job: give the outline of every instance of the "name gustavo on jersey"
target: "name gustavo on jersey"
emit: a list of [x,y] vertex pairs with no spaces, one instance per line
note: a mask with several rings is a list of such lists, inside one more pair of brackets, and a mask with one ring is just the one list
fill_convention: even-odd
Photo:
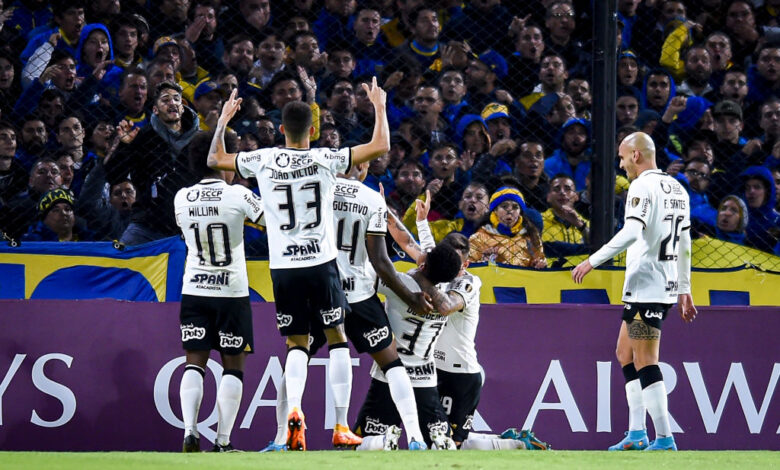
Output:
[[302,168],[284,172],[285,171],[280,171],[270,168],[271,175],[271,179],[278,180],[284,180],[301,178],[307,176],[319,175],[319,167],[315,165]]
[[368,207],[364,205],[352,202],[346,201],[338,201],[334,200],[333,207],[334,211],[349,212],[355,213],[363,215],[367,215],[368,211]]

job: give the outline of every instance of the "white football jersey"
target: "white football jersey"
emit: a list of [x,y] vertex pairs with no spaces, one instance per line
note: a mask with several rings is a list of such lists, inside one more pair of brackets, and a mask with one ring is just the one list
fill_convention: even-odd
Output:
[[257,223],[263,214],[263,206],[260,198],[245,187],[238,185],[229,185],[220,179],[204,179],[199,184],[183,188],[177,192],[174,201],[176,221],[184,236],[187,249],[187,255],[182,286],[182,294],[211,297],[243,297],[249,295],[247,274],[244,249],[244,221],[247,217],[253,222]]
[[447,323],[436,345],[434,356],[437,368],[447,372],[458,373],[477,373],[481,371],[475,347],[475,340],[479,319],[481,279],[467,272],[449,283],[442,285],[442,292],[455,292],[463,298],[465,308],[448,316]]
[[333,207],[336,226],[336,244],[338,251],[337,261],[348,303],[356,303],[370,298],[376,291],[376,273],[367,255],[366,236],[370,234],[385,235],[387,230],[387,208],[384,200],[379,193],[355,180],[338,178],[335,187],[335,196]]
[[337,253],[334,234],[333,213],[333,203],[336,174],[347,172],[351,165],[351,149],[314,148],[310,149],[268,148],[236,154],[236,169],[242,178],[256,177],[260,194],[266,210],[265,219],[269,243],[270,269],[316,266],[335,259]]
[[[447,318],[434,311],[426,315],[418,315],[394,293],[380,282],[380,292],[386,296],[385,308],[397,345],[398,353],[414,388],[437,387],[436,365],[433,356],[437,340],[441,334],[447,322]],[[420,292],[421,288],[411,276],[405,273],[397,273],[400,279],[412,293]],[[372,377],[387,383],[382,370],[374,363],[371,370]]]
[[626,269],[623,296],[623,302],[654,303],[676,303],[678,292],[678,270],[679,240],[681,231],[690,229],[690,207],[688,193],[676,179],[659,170],[645,170],[630,184],[626,202],[625,219],[637,219],[644,225],[641,237],[628,247],[626,257]]

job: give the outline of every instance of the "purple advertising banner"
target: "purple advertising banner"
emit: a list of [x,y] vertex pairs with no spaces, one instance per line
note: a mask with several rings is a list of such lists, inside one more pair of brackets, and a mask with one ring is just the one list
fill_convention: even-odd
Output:
[[[109,450],[179,451],[183,435],[178,393],[184,362],[179,340],[178,303],[132,303],[112,300],[73,301],[0,301],[0,450],[100,451]],[[487,377],[474,425],[476,431],[501,433],[506,427],[531,428],[556,449],[603,449],[619,440],[628,426],[623,377],[613,354],[620,321],[620,306],[483,305],[476,349]],[[672,309],[664,325],[660,363],[668,391],[672,427],[680,449],[780,449],[780,342],[780,308],[704,307],[694,323],[686,326]],[[284,361],[284,344],[276,329],[273,304],[254,303],[255,353],[247,359],[243,397],[233,434],[233,445],[244,450],[259,450],[272,439],[276,429],[274,406]],[[312,359],[303,404],[307,419],[309,448],[329,449],[333,417],[326,382],[327,356]],[[222,373],[215,353],[204,383],[205,394],[199,417],[204,450],[216,433],[216,378]],[[369,384],[370,357],[353,355],[354,375],[350,420],[355,418]]]

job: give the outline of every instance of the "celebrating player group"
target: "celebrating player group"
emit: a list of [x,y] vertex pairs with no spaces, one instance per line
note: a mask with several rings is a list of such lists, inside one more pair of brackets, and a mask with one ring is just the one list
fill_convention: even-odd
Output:
[[[320,346],[329,345],[328,381],[336,418],[332,445],[360,450],[396,450],[404,430],[407,449],[548,449],[530,430],[510,429],[500,435],[471,433],[470,429],[484,380],[474,344],[479,318],[480,279],[468,271],[469,239],[453,232],[436,245],[426,221],[429,202],[417,201],[417,227],[422,247],[387,209],[383,196],[362,184],[369,161],[389,152],[390,135],[385,108],[386,94],[373,78],[371,85],[362,84],[376,112],[371,141],[347,149],[310,148],[310,137],[315,133],[310,106],[296,100],[283,107],[281,128],[286,146],[234,153],[226,146],[225,129],[242,104],[235,90],[224,105],[212,138],[209,134],[201,152],[191,152],[190,168],[203,180],[179,191],[175,199],[176,219],[188,247],[183,281],[180,325],[186,365],[180,391],[184,431],[183,452],[201,451],[197,424],[209,351],[219,350],[224,368],[217,390],[218,427],[213,452],[236,451],[229,440],[242,395],[242,382],[246,356],[254,350],[243,236],[244,219],[266,226],[277,326],[287,345],[283,382],[277,398],[277,433],[264,451],[306,450],[306,426],[302,400],[309,359]],[[626,138],[620,147],[621,166],[634,181],[629,187],[625,226],[613,239],[572,271],[573,281],[579,283],[589,271],[627,249],[623,320],[618,337],[617,355],[625,374],[630,420],[626,438],[609,450],[677,449],[670,431],[665,391],[658,363],[661,326],[671,305],[678,301],[683,318],[691,322],[696,313],[690,293],[690,249],[688,195],[675,180],[656,169],[652,139],[638,132]],[[353,384],[349,343],[372,358],[371,384],[354,424],[346,422]],[[385,239],[388,232],[418,265],[407,273],[396,272],[388,256]],[[226,171],[257,180],[258,195],[244,187],[226,183]],[[645,428],[645,411],[650,413],[658,437],[650,444]],[[387,297],[384,306],[376,294]]]

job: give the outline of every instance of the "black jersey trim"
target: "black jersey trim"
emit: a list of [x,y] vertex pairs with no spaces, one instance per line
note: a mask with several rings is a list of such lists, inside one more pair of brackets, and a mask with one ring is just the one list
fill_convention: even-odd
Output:
[[260,222],[260,219],[264,216],[264,212],[265,211],[261,212],[259,216],[252,222],[257,225],[262,225],[258,222]]
[[345,174],[349,173],[351,170],[353,166],[353,151],[352,147],[348,147],[348,166],[345,172]]
[[684,227],[680,230],[690,230],[691,228],[690,224],[689,226],[685,227]]
[[387,235],[387,231],[382,232],[380,231],[374,231],[368,230],[367,229],[366,234],[369,235],[385,236]]
[[625,218],[628,219],[634,219],[640,221],[645,229],[647,228],[645,221],[644,222],[641,218],[633,216],[629,216]]
[[234,165],[236,172],[239,176],[239,177],[243,179],[247,179],[241,172],[238,164],[238,160],[239,156],[242,152],[239,152],[238,154],[237,152],[234,161]]

